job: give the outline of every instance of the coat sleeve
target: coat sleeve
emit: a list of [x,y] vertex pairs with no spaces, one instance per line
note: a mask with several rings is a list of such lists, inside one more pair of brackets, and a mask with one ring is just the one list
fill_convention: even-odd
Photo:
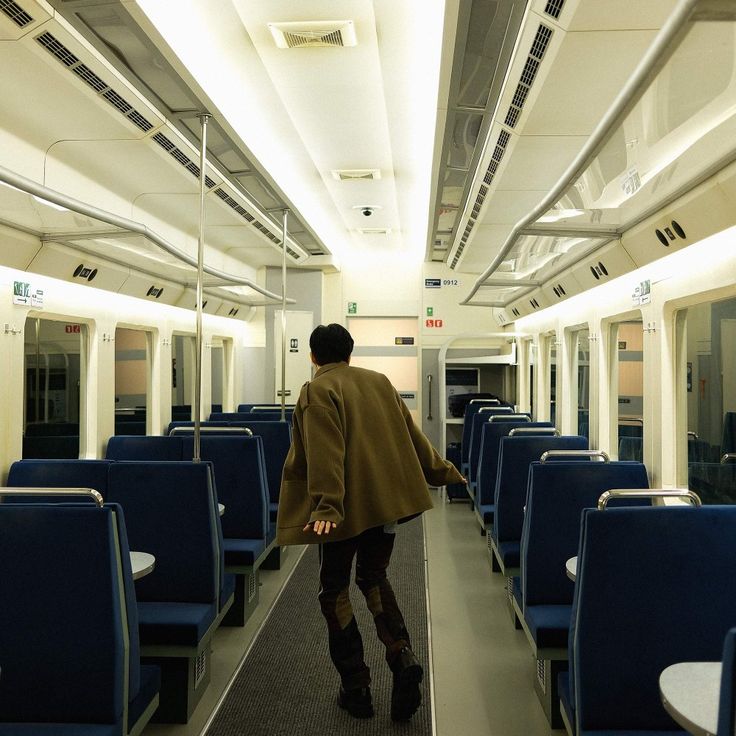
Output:
[[336,408],[319,405],[310,405],[304,410],[303,421],[303,438],[307,469],[307,485],[313,508],[309,521],[324,520],[340,524],[344,519],[345,475],[344,471],[345,451],[345,442],[339,416]]
[[455,483],[463,483],[464,479],[452,463],[442,458],[415,422],[404,402],[397,393],[396,397],[398,401],[425,478],[430,485],[445,485]]

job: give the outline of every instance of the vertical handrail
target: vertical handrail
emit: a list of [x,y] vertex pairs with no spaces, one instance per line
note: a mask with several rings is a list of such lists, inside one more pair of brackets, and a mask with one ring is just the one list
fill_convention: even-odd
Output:
[[200,462],[201,456],[201,394],[202,372],[202,312],[203,290],[204,243],[205,233],[205,198],[206,176],[206,147],[207,125],[211,115],[202,113],[199,117],[201,128],[200,165],[200,200],[196,298],[196,331],[195,340],[196,344],[195,367],[194,422],[193,461]]
[[427,374],[428,390],[428,409],[427,420],[432,422],[432,378],[432,374]]
[[285,383],[286,383],[286,308],[285,288],[286,290],[286,249],[288,226],[288,209],[284,209],[283,214],[282,237],[282,303],[281,318],[282,340],[282,365],[281,388],[281,421],[285,421],[286,391]]

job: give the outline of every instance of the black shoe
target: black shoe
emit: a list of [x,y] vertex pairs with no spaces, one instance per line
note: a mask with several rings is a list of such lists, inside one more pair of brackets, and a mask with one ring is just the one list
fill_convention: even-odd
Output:
[[368,687],[346,690],[341,686],[338,697],[338,703],[340,707],[348,711],[349,714],[357,718],[371,718],[374,714],[370,688]]
[[391,717],[393,721],[409,720],[416,711],[421,703],[421,692],[419,686],[423,678],[423,670],[411,649],[406,647],[401,650],[391,666],[393,673],[393,684],[391,702]]

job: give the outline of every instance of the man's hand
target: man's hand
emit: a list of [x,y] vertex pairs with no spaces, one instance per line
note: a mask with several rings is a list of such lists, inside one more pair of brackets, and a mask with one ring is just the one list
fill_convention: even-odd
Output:
[[309,522],[304,528],[303,531],[309,531],[311,528],[319,537],[323,534],[328,535],[332,529],[333,529],[338,525],[334,522],[319,520],[313,522]]

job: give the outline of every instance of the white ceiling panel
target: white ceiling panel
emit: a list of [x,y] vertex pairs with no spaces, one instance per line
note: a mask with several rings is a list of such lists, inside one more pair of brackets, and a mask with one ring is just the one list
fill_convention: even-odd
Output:
[[518,222],[541,202],[547,194],[547,190],[533,190],[527,191],[496,189],[489,198],[489,203],[485,212],[484,222],[514,225]]
[[[583,31],[598,30],[604,28],[613,30],[618,29],[659,29],[677,3],[673,0],[581,0],[572,19],[569,23],[569,31]],[[565,20],[564,14],[561,20]]]
[[594,32],[568,33],[564,40],[524,127],[524,135],[589,135],[598,123],[654,38],[655,31],[628,31]]

